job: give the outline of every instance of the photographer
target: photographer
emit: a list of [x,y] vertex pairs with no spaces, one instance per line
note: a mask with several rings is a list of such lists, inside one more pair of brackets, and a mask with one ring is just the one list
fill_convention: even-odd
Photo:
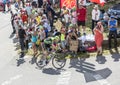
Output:
[[108,21],[109,35],[109,40],[108,38],[109,45],[109,49],[111,49],[111,40],[113,37],[114,41],[114,47],[117,48],[117,21],[114,16],[111,16],[109,21]]
[[95,27],[93,31],[95,36],[95,41],[97,48],[97,52],[98,54],[102,54],[102,49],[103,35],[103,30],[104,32],[103,26],[101,22],[98,22],[96,27]]

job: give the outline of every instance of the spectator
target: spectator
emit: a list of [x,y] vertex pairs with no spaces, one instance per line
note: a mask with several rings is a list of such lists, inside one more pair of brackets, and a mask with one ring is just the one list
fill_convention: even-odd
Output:
[[51,31],[51,27],[47,18],[45,14],[42,16],[43,27],[44,25],[45,29],[46,27],[49,32]]
[[100,10],[99,10],[97,5],[95,5],[93,10],[92,11],[92,32],[96,23],[97,25],[97,23],[100,19]]
[[85,28],[86,15],[87,12],[85,7],[83,7],[83,4],[79,4],[79,8],[77,10],[77,18],[78,30],[80,33],[80,26],[82,26],[83,32],[84,34],[85,30],[86,26]]
[[3,12],[7,11],[6,10],[6,5],[7,1],[5,0],[3,0]]
[[106,10],[102,9],[100,11],[100,20],[103,20],[104,15],[105,11]]
[[43,4],[43,0],[38,0],[38,8],[41,8]]
[[102,21],[104,26],[107,27],[108,25],[109,17],[107,13],[104,13],[103,20]]
[[21,13],[21,18],[23,23],[26,22],[28,22],[28,16],[26,11]]
[[31,3],[26,3],[26,5],[25,9],[27,12],[28,17],[31,17],[32,12],[32,8],[30,4]]
[[21,47],[21,51],[23,54],[24,50],[24,45],[25,45],[24,41],[26,36],[26,32],[25,31],[22,27],[23,26],[19,25],[18,36],[19,38],[19,42]]
[[36,46],[37,38],[37,32],[35,31],[33,31],[32,38],[32,48],[34,53],[33,56],[34,56],[38,53],[37,50]]
[[38,0],[31,0],[33,1],[32,4],[33,7],[37,8],[38,4]]
[[14,15],[12,11],[11,12],[11,23],[13,30],[12,34],[15,34],[16,32],[14,24],[15,13]]
[[65,46],[66,48],[65,44],[66,46],[65,37],[65,28],[63,26],[61,29],[61,34],[60,38],[61,42],[61,46],[63,50],[64,52],[65,50]]
[[114,38],[114,47],[117,48],[117,28],[118,24],[117,26],[117,21],[114,16],[111,16],[109,21],[108,21],[109,35],[108,41],[109,43],[109,49],[111,49],[111,38]]
[[26,33],[25,43],[25,47],[27,51],[29,47],[28,48],[29,37],[28,24],[27,22],[24,22],[24,29]]
[[67,29],[71,21],[71,16],[68,9],[67,11],[66,9],[65,15],[64,13],[65,25]]
[[42,51],[44,51],[44,46],[43,43],[44,45],[44,40],[46,37],[45,31],[43,27],[44,26],[40,26],[39,28],[40,30],[39,34],[41,42]]
[[35,19],[37,23],[37,25],[39,25],[41,21],[41,15],[40,17],[38,13],[35,14]]
[[97,52],[98,54],[102,54],[102,49],[103,35],[103,30],[104,32],[103,26],[101,22],[98,22],[96,26],[93,31],[95,35],[95,41],[97,48]]
[[76,26],[77,21],[76,18],[77,18],[76,13],[76,9],[74,9],[76,8],[72,9],[72,18],[71,23]]

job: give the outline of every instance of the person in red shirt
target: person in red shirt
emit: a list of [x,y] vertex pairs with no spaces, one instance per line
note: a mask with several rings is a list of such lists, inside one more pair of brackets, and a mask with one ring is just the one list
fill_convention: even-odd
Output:
[[80,31],[79,27],[80,28],[81,25],[83,29],[83,33],[85,33],[85,30],[86,26],[85,28],[86,15],[87,12],[85,7],[81,4],[79,4],[79,7],[77,9],[77,21],[78,27],[78,31]]
[[21,18],[23,22],[24,24],[24,22],[28,22],[28,16],[26,12],[27,11],[21,13]]

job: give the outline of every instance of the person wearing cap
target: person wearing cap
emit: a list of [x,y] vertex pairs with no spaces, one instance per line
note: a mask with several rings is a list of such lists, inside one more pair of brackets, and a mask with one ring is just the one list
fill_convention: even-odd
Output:
[[87,11],[85,7],[84,8],[83,4],[80,3],[78,8],[77,11],[77,21],[78,27],[78,31],[80,31],[80,26],[82,26],[83,32],[84,34],[85,30],[85,26],[86,18]]
[[95,5],[92,11],[92,32],[95,26],[96,23],[97,25],[97,23],[100,19],[100,10],[98,9],[98,5]]
[[117,30],[118,24],[117,26],[117,21],[114,16],[111,16],[109,21],[108,22],[109,35],[108,39],[109,45],[109,49],[111,49],[111,40],[113,37],[114,41],[114,47],[117,48]]

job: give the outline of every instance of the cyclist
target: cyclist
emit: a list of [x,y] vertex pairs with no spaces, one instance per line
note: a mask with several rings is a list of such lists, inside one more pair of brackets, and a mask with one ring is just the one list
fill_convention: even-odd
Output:
[[55,51],[55,49],[58,50],[56,49],[59,45],[59,36],[54,36],[56,37],[49,37],[44,40],[44,42],[45,50],[49,51],[53,50],[51,51]]
[[57,50],[59,46],[59,42],[58,44],[59,40],[59,37],[57,36],[53,37],[49,37],[44,40],[44,46],[45,52],[44,50],[43,56],[42,65],[45,66],[47,62],[47,57],[49,56],[49,52],[51,52],[52,50],[52,52]]

